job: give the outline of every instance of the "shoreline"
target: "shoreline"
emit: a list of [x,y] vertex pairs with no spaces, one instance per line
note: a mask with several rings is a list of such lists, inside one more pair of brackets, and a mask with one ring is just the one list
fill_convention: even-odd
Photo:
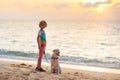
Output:
[[[59,63],[61,67],[71,69],[78,70],[89,71],[100,72],[107,73],[111,73],[120,74],[120,69],[107,68],[99,67],[89,66],[79,65],[69,64]],[[17,63],[26,63],[34,65],[36,65],[37,61],[33,61],[29,60],[31,61],[27,60],[23,60],[11,59],[1,58],[0,61],[5,61],[6,62],[7,61]],[[50,66],[50,63],[46,62],[42,62],[43,66]]]
[[[60,60],[60,63],[66,64],[79,65],[88,66],[92,67],[90,66],[97,67],[105,68],[116,69],[120,69],[120,67],[119,62],[120,64],[119,59],[119,58],[114,58],[117,60],[118,59],[118,61],[117,61],[114,63],[114,60],[110,62],[109,61],[109,60],[108,61],[104,61],[96,59],[88,59],[84,57],[80,57],[79,59],[79,57],[69,56],[61,56],[59,60]],[[14,59],[19,60],[30,60],[34,61],[32,60],[36,61],[38,56],[37,55],[36,53],[32,53],[26,52],[22,51],[24,52],[18,51],[10,51],[8,50],[6,55],[6,50],[1,50],[2,55],[0,55],[0,58]],[[46,54],[46,55],[48,59],[49,60],[50,60],[51,54],[47,53],[49,54]],[[46,62],[46,60],[47,59],[43,58],[43,61]],[[110,57],[110,59],[111,61],[112,57]],[[109,59],[109,57],[108,58],[106,57],[108,59]]]
[[35,61],[23,60],[4,59],[2,59],[4,58],[0,59],[0,80],[120,80],[120,70],[115,69],[101,68],[95,67],[83,66],[79,66],[67,64],[60,64],[60,65],[62,69],[62,74],[58,74],[60,75],[50,73],[50,64],[46,63],[48,62],[43,62],[43,68],[44,68],[48,71],[44,73],[42,72],[37,72],[35,71],[36,63]]

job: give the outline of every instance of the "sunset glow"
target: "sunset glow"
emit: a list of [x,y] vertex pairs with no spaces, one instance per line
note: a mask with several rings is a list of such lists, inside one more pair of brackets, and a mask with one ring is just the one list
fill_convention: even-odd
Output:
[[105,2],[107,0],[84,0],[85,2],[89,2],[93,4],[93,3],[100,2]]
[[61,1],[51,0],[53,1],[47,0],[44,1],[40,0],[1,0],[0,3],[0,18],[3,19],[13,18],[17,19],[22,18],[28,19],[27,18],[33,19],[39,18],[54,19],[61,20],[66,19],[73,20],[71,19],[84,20],[89,20],[89,16],[94,16],[92,17],[94,20],[98,20],[99,19],[95,17],[104,16],[101,20],[119,20],[120,14],[120,1],[118,0],[59,0]]
[[103,11],[104,13],[107,7],[105,5],[101,5],[99,6],[98,6],[96,10],[98,11],[96,12],[102,13]]

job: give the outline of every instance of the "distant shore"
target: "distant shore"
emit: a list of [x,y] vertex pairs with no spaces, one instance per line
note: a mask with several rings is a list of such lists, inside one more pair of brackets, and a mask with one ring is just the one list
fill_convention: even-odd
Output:
[[35,61],[30,61],[32,62],[25,60],[19,60],[5,59],[1,58],[0,61],[0,80],[120,80],[120,70],[115,69],[103,68],[92,67],[84,66],[79,66],[67,64],[60,64],[62,69],[62,74],[54,74],[50,73],[50,64],[48,63],[43,62],[44,65],[43,68],[46,69],[47,72],[43,73],[45,72],[39,72],[35,71],[36,63]]

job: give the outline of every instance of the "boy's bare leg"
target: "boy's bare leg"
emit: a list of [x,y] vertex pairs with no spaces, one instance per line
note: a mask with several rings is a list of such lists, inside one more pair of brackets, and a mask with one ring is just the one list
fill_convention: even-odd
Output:
[[39,51],[39,56],[37,65],[36,70],[40,71],[45,72],[45,70],[43,70],[41,66],[42,62],[42,58],[44,53],[44,48],[41,48]]

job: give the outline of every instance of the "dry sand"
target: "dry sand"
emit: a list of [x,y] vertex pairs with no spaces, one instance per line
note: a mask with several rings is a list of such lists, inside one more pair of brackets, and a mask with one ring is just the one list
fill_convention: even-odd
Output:
[[39,72],[35,71],[35,68],[36,62],[32,61],[18,60],[2,59],[0,59],[0,80],[120,80],[120,70],[115,69],[101,68],[94,67],[82,66],[78,66],[66,64],[61,64],[62,72],[62,74],[54,74],[50,73],[50,64],[46,63],[42,63],[44,64],[43,68],[47,70],[47,72]]

